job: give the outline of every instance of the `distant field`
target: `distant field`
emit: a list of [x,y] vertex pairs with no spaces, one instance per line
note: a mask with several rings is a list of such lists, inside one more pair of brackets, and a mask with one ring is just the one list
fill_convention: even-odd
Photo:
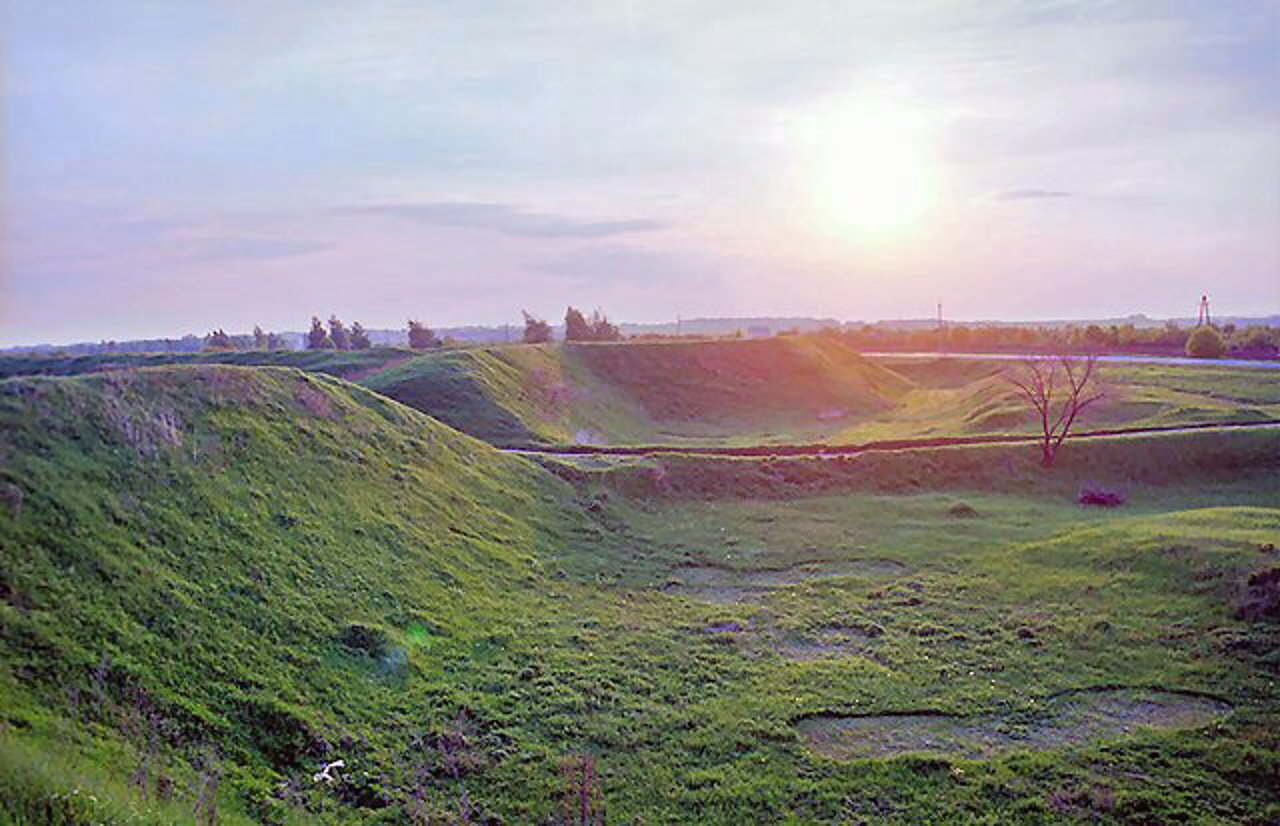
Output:
[[393,348],[377,348],[361,351],[308,350],[296,351],[214,351],[195,353],[115,354],[69,356],[43,355],[0,356],[0,378],[30,375],[67,376],[134,368],[179,365],[223,364],[245,366],[285,366],[352,379],[419,355],[417,351]]
[[[1105,398],[1083,414],[1076,428],[1153,427],[1210,422],[1247,422],[1280,418],[1280,376],[1247,368],[1216,366],[1171,366],[1151,365],[1104,365],[1099,368],[1099,386]],[[876,362],[912,381],[913,387],[886,416],[857,422],[829,438],[837,443],[926,436],[1034,433],[1038,423],[1005,375],[1018,367],[1010,362],[876,358]]]
[[[1079,442],[1048,472],[1022,447],[994,446],[824,459],[586,458],[535,462],[502,453],[394,401],[339,380],[290,370],[201,365],[0,383],[0,819],[34,823],[185,823],[216,769],[224,823],[563,822],[566,800],[620,823],[992,822],[1269,823],[1280,817],[1280,702],[1276,595],[1255,582],[1280,562],[1280,432],[1215,432]],[[1129,504],[1113,510],[1080,508],[1074,493],[1091,482],[1124,490]],[[329,785],[313,775],[340,758],[343,781]]]

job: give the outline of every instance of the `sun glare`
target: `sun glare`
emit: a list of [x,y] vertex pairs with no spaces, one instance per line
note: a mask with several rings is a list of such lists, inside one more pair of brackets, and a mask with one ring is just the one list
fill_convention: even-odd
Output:
[[794,133],[801,164],[801,186],[812,207],[814,220],[826,231],[864,238],[876,238],[900,233],[915,223],[933,203],[937,187],[936,174],[923,117],[911,109],[885,101],[853,100],[806,114],[797,119]]

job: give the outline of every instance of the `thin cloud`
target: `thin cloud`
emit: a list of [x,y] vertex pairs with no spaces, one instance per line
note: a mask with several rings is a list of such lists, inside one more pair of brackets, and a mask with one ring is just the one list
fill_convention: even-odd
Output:
[[701,256],[608,243],[596,245],[588,245],[533,265],[532,270],[573,280],[595,283],[668,283],[677,282],[684,284],[699,282],[706,284],[719,280],[718,267]]
[[593,239],[665,229],[661,222],[645,219],[610,221],[582,221],[558,214],[530,212],[508,205],[488,203],[444,202],[393,204],[341,207],[336,211],[349,214],[393,217],[430,225],[485,230],[515,237]]
[[301,256],[327,249],[333,245],[328,243],[313,241],[272,238],[236,237],[219,237],[213,238],[194,239],[188,244],[191,248],[189,258],[196,260],[214,260],[243,259],[266,260]]
[[990,197],[994,201],[1015,201],[1032,200],[1055,199],[1071,197],[1071,193],[1064,191],[1040,189],[1015,189],[997,193]]

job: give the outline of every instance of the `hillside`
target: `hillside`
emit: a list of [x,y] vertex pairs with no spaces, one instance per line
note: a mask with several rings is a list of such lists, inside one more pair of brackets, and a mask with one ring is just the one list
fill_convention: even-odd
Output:
[[583,369],[565,347],[523,346],[472,348],[431,353],[390,368],[362,380],[364,385],[484,440],[501,445],[523,445],[543,443],[569,443],[604,439],[606,432],[613,439],[650,432],[652,424],[633,402]]
[[[1274,626],[1270,593],[1242,590],[1277,563],[1276,433],[1189,434],[1077,444],[1048,476],[1032,452],[1009,446],[815,460],[649,459],[598,473],[557,468],[571,483],[372,392],[332,378],[279,368],[182,366],[0,383],[0,821],[38,824],[183,823],[218,799],[220,823],[569,823],[583,807],[608,822],[839,822],[864,801],[883,823],[916,824],[946,810],[958,821],[1057,823],[1065,810],[1106,822],[1178,822],[1194,811],[1216,821],[1269,822],[1278,811]],[[1079,509],[1073,494],[1086,481],[1124,483],[1131,505],[1112,511]],[[847,731],[876,725],[874,761]]]
[[887,411],[910,383],[864,359],[837,338],[824,336],[800,336],[755,340],[733,339],[691,342],[641,342],[471,349],[426,355],[367,378],[365,385],[497,444],[564,443],[624,444],[699,441],[775,442],[818,437],[842,421]]
[[[630,341],[609,344],[509,345],[418,351],[387,348],[352,352],[304,351],[0,358],[0,375],[70,375],[170,364],[221,364],[292,367],[347,379],[430,415],[466,433],[500,446],[591,445],[766,445],[820,442],[843,444],[885,439],[1032,433],[1038,423],[1005,375],[1017,362],[973,359],[880,357],[865,359],[840,337],[816,335],[672,342]],[[1280,419],[1280,381],[1265,372],[1217,365],[1192,366],[1106,364],[1097,375],[1105,398],[1083,414],[1076,429],[1152,427],[1213,422],[1252,422]]]
[[174,365],[226,365],[291,367],[353,380],[414,357],[421,352],[400,348],[377,348],[357,351],[315,350],[266,350],[151,353],[116,353],[85,355],[0,355],[0,378],[30,375],[67,376],[134,368]]
[[437,681],[446,670],[495,646],[515,621],[511,607],[529,600],[545,566],[587,527],[567,486],[523,459],[511,458],[400,405],[351,385],[294,370],[180,366],[61,379],[12,379],[0,383],[0,594],[3,730],[7,732],[0,775],[0,799],[69,791],[79,752],[105,767],[153,747],[172,768],[173,782],[195,783],[195,768],[213,750],[219,755],[231,787],[263,815],[279,804],[267,779],[337,752],[358,765],[409,736],[405,733],[374,734],[391,716],[412,715],[427,727],[455,703]]
[[[909,382],[910,390],[898,396],[898,403],[887,412],[857,421],[829,436],[831,443],[856,443],[874,440],[918,437],[1034,433],[1040,423],[1006,376],[1019,369],[1017,362],[939,358],[907,359],[888,357],[875,362]],[[1280,419],[1280,379],[1264,371],[1217,366],[1122,365],[1100,364],[1095,385],[1104,397],[1081,415],[1075,430],[1118,428],[1162,427],[1217,422],[1255,422]]]

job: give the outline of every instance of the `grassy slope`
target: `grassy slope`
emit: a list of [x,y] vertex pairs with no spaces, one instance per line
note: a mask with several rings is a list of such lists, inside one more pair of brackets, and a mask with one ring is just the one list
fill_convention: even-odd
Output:
[[[1240,368],[1146,365],[1126,366],[1104,365],[1099,368],[1098,381],[1105,398],[1082,415],[1076,429],[1180,425],[1207,422],[1246,422],[1280,418],[1280,379],[1268,371]],[[940,359],[888,359],[878,362],[912,382],[912,390],[902,395],[899,404],[885,414],[858,422],[831,437],[831,442],[844,443],[923,436],[943,436],[1033,432],[1038,423],[1004,373],[1018,368],[1011,362]]]
[[30,375],[67,376],[132,368],[174,365],[225,365],[291,367],[335,376],[354,381],[419,355],[419,351],[395,348],[375,348],[360,351],[309,350],[293,351],[215,351],[195,353],[109,354],[70,356],[35,355],[0,356],[0,378]]
[[867,362],[835,338],[808,336],[758,340],[563,345],[559,347],[493,347],[428,355],[371,377],[364,384],[487,440],[502,444],[601,442],[616,444],[725,441],[752,443],[814,438],[831,429],[829,422],[885,411],[909,384],[895,375]]
[[[132,808],[171,823],[195,795],[192,761],[216,745],[228,774],[223,788],[232,811],[271,821],[403,821],[416,788],[437,821],[458,820],[465,785],[474,821],[545,822],[561,811],[565,754],[595,754],[611,822],[804,822],[846,820],[1060,823],[1064,817],[1129,822],[1265,822],[1279,813],[1274,633],[1231,616],[1234,585],[1262,560],[1259,544],[1280,540],[1276,475],[1240,475],[1275,452],[1274,442],[1252,442],[1235,457],[1175,473],[1184,444],[1150,454],[1128,510],[1081,513],[1063,494],[1067,486],[1114,464],[1103,455],[1064,466],[1047,487],[1033,476],[1034,457],[1008,453],[1016,482],[999,493],[975,493],[967,470],[992,464],[993,452],[936,459],[935,493],[705,501],[607,496],[589,480],[576,493],[524,461],[506,457],[400,406],[340,382],[287,371],[191,368],[0,383],[0,538],[4,729],[0,734],[0,802],[39,823],[76,805],[92,809],[92,822],[123,822]],[[803,715],[832,710],[1026,711],[1054,691],[1113,683],[1210,691],[1236,704],[1236,715],[1210,732],[1141,732],[1128,741],[978,762],[922,757],[845,764],[812,755],[793,725]],[[736,570],[866,556],[898,558],[909,572],[894,584],[857,575],[781,589],[761,603],[709,605],[655,588],[691,561]],[[872,623],[881,630],[871,654],[797,663],[699,629],[733,621],[760,635],[803,635],[832,622]],[[143,695],[166,721],[165,770],[180,780],[172,802],[143,804],[124,782],[140,763],[138,729],[129,716]],[[340,788],[310,781],[327,747],[351,767]],[[382,631],[382,650],[369,657],[341,641],[352,622]],[[922,466],[893,469],[886,490],[907,490]],[[958,495],[978,511],[960,522],[948,514]],[[51,795],[82,787],[76,804]],[[592,520],[577,506],[590,495]]]
[[[187,741],[210,740],[238,765],[294,766],[319,740],[368,742],[390,714],[413,712],[428,719],[441,702],[435,680],[457,660],[470,658],[510,621],[511,596],[539,577],[542,559],[582,526],[566,513],[567,488],[524,460],[510,458],[366,390],[295,371],[184,367],[66,379],[19,379],[0,383],[4,504],[1,519],[6,724],[22,729],[42,722],[42,706],[66,707],[65,685],[92,695],[85,676],[104,662],[118,704],[133,689],[143,690]],[[352,622],[385,629],[389,646],[408,658],[389,673],[337,642]],[[408,695],[400,672],[430,674]]]
[[381,372],[362,381],[368,387],[425,412],[453,426],[496,444],[571,443],[595,439],[604,430],[616,438],[649,431],[652,423],[616,390],[594,379],[559,346],[517,346],[463,349],[429,354]]
[[1035,445],[992,445],[878,452],[820,457],[714,457],[675,453],[643,457],[542,457],[543,464],[569,479],[596,484],[634,496],[663,499],[790,498],[834,492],[898,494],[959,489],[976,489],[1014,494],[1072,496],[1084,485],[1099,485],[1124,492],[1139,492],[1150,486],[1192,484],[1201,479],[1267,479],[1280,476],[1280,428],[1104,437],[1066,443],[1053,470],[1041,469]]
[[[745,445],[825,441],[847,443],[912,437],[1031,433],[1037,423],[1002,372],[1015,367],[1008,362],[946,359],[894,359],[865,361],[838,339],[819,334],[768,339],[538,346],[511,345],[421,352],[393,349],[341,353],[324,351],[0,358],[0,376],[33,373],[68,375],[127,366],[214,363],[291,366],[353,380],[491,443],[503,445],[588,444],[700,444]],[[1107,397],[1084,414],[1078,428],[1138,427],[1280,418],[1280,379],[1256,370],[1207,366],[1106,365],[1099,373]]]

